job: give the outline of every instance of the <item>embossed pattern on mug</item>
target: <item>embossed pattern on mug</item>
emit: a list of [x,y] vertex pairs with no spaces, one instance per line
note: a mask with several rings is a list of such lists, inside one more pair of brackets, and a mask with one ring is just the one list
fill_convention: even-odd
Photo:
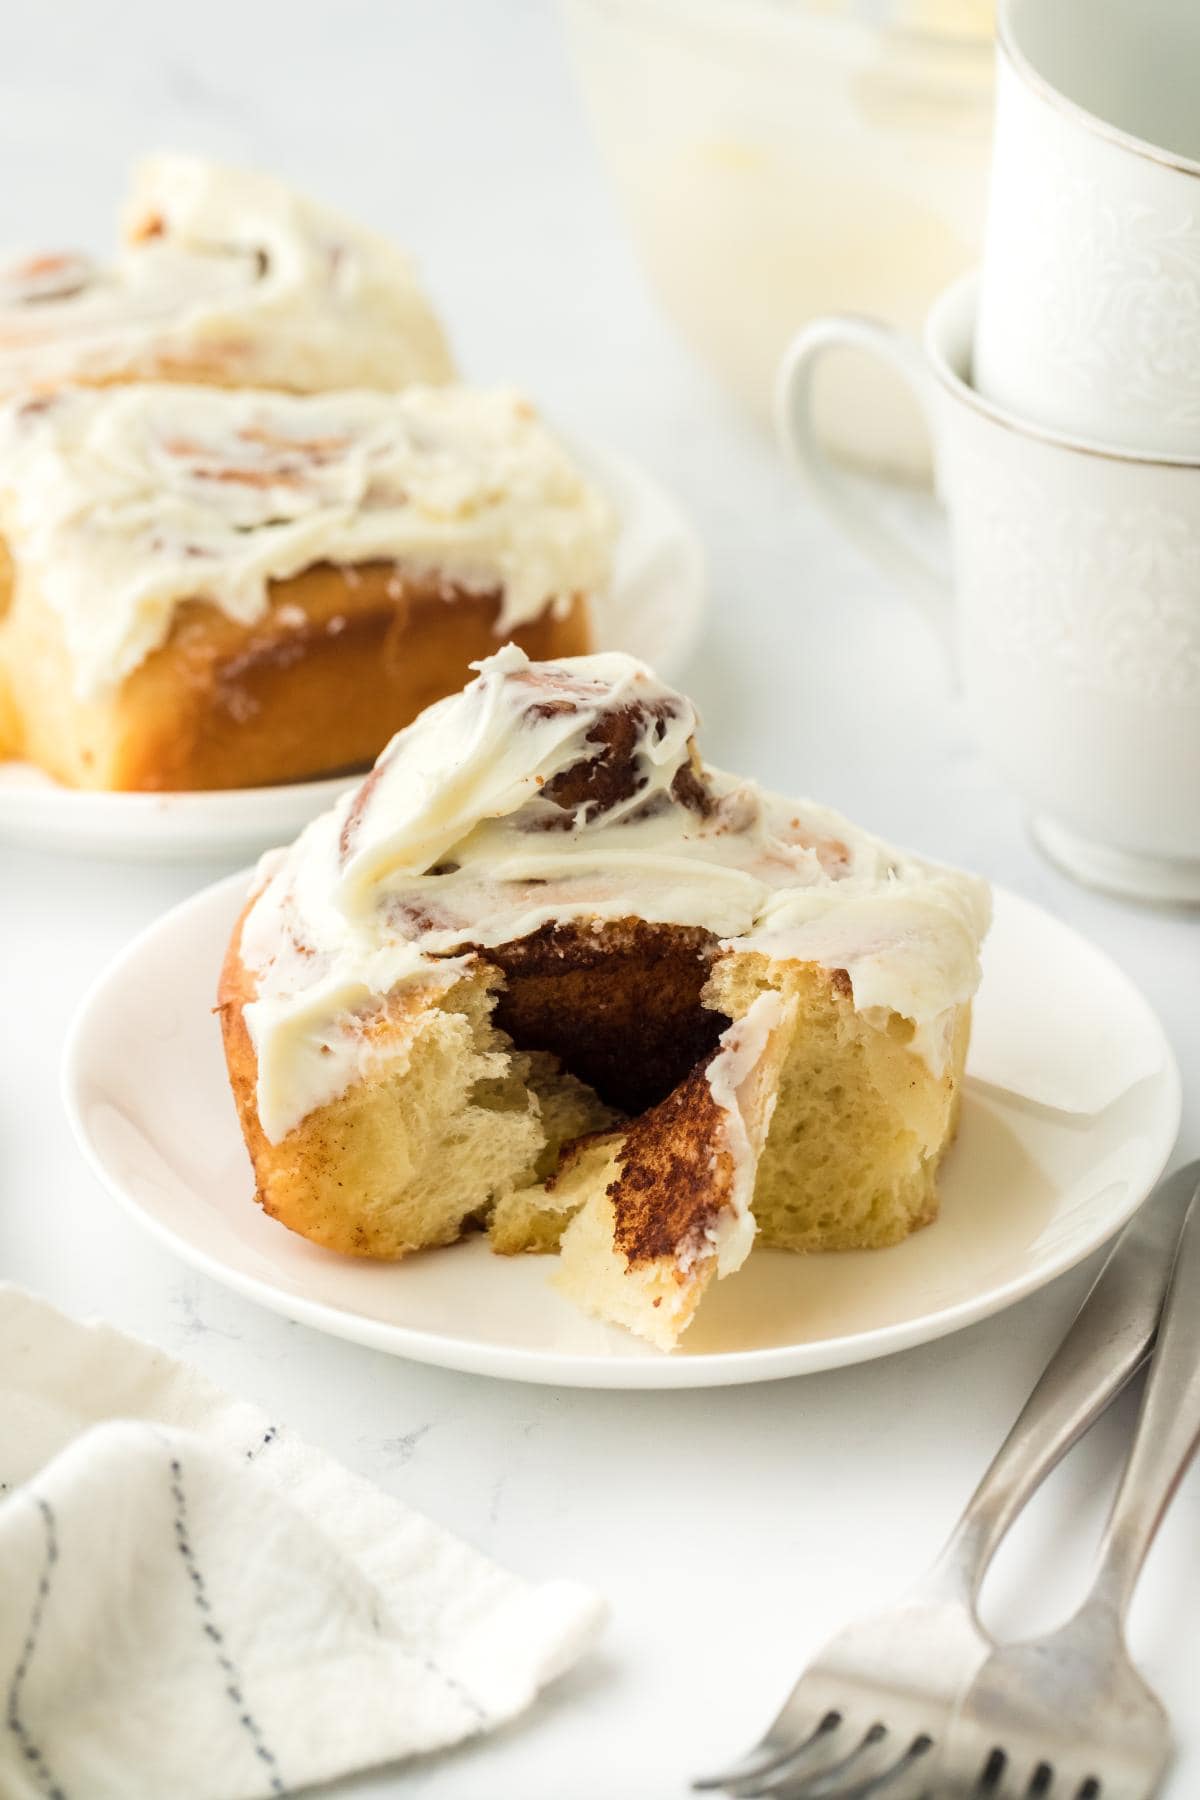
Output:
[[971,374],[979,393],[1017,417],[1073,438],[1120,450],[1173,459],[1200,459],[1200,164],[1175,163],[1108,134],[1102,124],[1028,78],[1001,52],[998,74],[996,140]]
[[[1200,530],[1195,519],[1155,502],[1107,507],[1091,503],[1045,506],[1045,487],[1035,471],[1013,471],[998,485],[994,459],[962,454],[952,477],[958,528],[971,534],[974,546],[963,581],[974,587],[973,612],[981,643],[997,654],[1017,658],[1041,675],[1052,658],[1067,685],[1137,702],[1181,706],[1200,706]],[[985,594],[996,570],[1003,570],[1002,584]]]
[[[1200,216],[1193,210],[1161,211],[1132,200],[1124,205],[1097,185],[1060,168],[1048,171],[1035,218],[1030,220],[1030,239],[1038,248],[1030,293],[1054,300],[1046,305],[1043,329],[1061,379],[1073,381],[1081,393],[1120,393],[1127,402],[1151,409],[1167,424],[1200,426]],[[1076,221],[1073,238],[1061,229],[1064,213]]]

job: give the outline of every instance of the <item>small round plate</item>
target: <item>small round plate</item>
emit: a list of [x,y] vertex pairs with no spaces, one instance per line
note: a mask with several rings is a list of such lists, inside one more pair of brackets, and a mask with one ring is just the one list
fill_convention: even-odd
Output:
[[[78,791],[63,787],[29,764],[0,761],[0,840],[50,849],[155,861],[251,855],[293,837],[358,778],[345,777],[251,789],[153,794]],[[637,464],[600,447],[572,440],[572,452],[613,503],[619,524],[611,590],[592,604],[598,648],[627,650],[669,677],[679,670],[693,646],[702,620],[706,581],[704,555],[696,534],[674,501]]]
[[1128,1220],[1159,1175],[1175,1140],[1180,1114],[1180,1078],[1161,1028],[1143,998],[1107,958],[1049,914],[1001,890],[985,955],[959,1138],[944,1164],[938,1222],[891,1250],[802,1257],[762,1250],[709,1293],[679,1352],[669,1356],[582,1314],[550,1285],[553,1257],[494,1257],[481,1237],[392,1264],[361,1262],[318,1249],[263,1215],[256,1205],[212,1007],[219,966],[247,885],[242,874],[208,888],[155,923],[101,977],[81,1006],[65,1055],[64,1092],[74,1131],[95,1173],[138,1222],[186,1261],[233,1289],[298,1322],[398,1355],[463,1371],[550,1384],[624,1388],[694,1387],[774,1379],[879,1357],[955,1331],[1026,1296],[1085,1257]]

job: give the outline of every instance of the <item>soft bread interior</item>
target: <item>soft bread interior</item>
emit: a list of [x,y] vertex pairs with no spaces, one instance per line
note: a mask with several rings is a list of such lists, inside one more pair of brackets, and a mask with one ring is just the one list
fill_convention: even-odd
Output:
[[716,963],[704,999],[734,1017],[742,1016],[759,993],[771,988],[795,1003],[769,1134],[758,1165],[753,1206],[763,1244],[798,1251],[871,1248],[894,1244],[936,1216],[936,1167],[953,1130],[969,1029],[969,1007],[959,1010],[945,1074],[939,1077],[910,1049],[914,1026],[896,1013],[870,1022],[856,1010],[846,974],[796,962],[773,962],[758,954],[735,953]]
[[366,1078],[272,1145],[254,1125],[254,1057],[239,1013],[247,979],[232,955],[222,999],[229,1060],[266,1211],[316,1242],[352,1254],[392,1259],[485,1225],[502,1253],[563,1249],[558,1282],[583,1307],[670,1349],[717,1271],[711,1226],[730,1205],[733,1179],[722,1114],[707,1076],[724,1034],[771,991],[784,1002],[748,1115],[753,1157],[750,1199],[761,1242],[795,1251],[891,1245],[935,1216],[935,1168],[953,1130],[970,1014],[960,1010],[946,1073],[937,1077],[911,1048],[912,1026],[895,1015],[879,1022],[856,1013],[848,979],[839,971],[717,948],[707,933],[625,919],[600,928],[556,926],[517,944],[480,952],[470,973],[445,992],[411,991],[392,999],[370,1023],[371,1057]]
[[230,1070],[245,1125],[249,1101],[249,1139],[261,1203],[268,1214],[325,1247],[354,1255],[394,1260],[416,1249],[453,1242],[486,1210],[495,1195],[528,1177],[547,1144],[535,1096],[515,1066],[510,1044],[490,1024],[496,974],[483,968],[439,995],[413,988],[393,997],[363,1028],[370,1047],[366,1076],[335,1100],[311,1113],[278,1143],[268,1142],[254,1115],[255,1060],[244,1022],[226,981],[221,1007]]

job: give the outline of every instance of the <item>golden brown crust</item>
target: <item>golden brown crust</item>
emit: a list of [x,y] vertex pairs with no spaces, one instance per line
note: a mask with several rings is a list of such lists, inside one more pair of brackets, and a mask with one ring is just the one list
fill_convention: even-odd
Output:
[[486,1020],[497,973],[478,963],[448,990],[442,981],[405,985],[356,1018],[356,1032],[373,1048],[370,1071],[340,1094],[317,1106],[274,1143],[262,1129],[257,1108],[257,1062],[244,1011],[258,984],[240,956],[245,911],[235,930],[220,979],[218,1005],[232,1089],[255,1176],[257,1201],[268,1215],[320,1247],[357,1257],[394,1261],[418,1249],[451,1243],[480,1224],[491,1202],[527,1183],[546,1140],[534,1098],[504,1071],[501,1041]]
[[[469,662],[493,652],[506,634],[497,632],[501,596],[467,590],[432,575],[415,575],[387,561],[349,567],[320,564],[271,586],[268,614],[255,626],[241,626],[201,598],[179,606],[169,640],[141,663],[110,699],[80,703],[71,697],[70,666],[56,621],[41,604],[34,619],[26,601],[12,605],[7,623],[0,601],[0,675],[6,671],[17,717],[8,729],[8,754],[23,754],[69,785],[137,791],[225,789],[305,779],[368,766],[391,736],[427,705],[462,686]],[[533,658],[554,658],[586,652],[592,641],[585,602],[577,596],[561,619],[548,612],[510,634]]]
[[[256,1182],[255,1198],[266,1214],[323,1248],[358,1257],[392,1259],[419,1244],[398,1245],[384,1222],[366,1217],[352,1180],[345,1180],[345,1125],[319,1110],[277,1144],[268,1139],[260,1124],[257,1101],[258,1060],[244,1015],[245,1005],[256,997],[256,982],[241,957],[241,936],[252,898],[239,916],[222,967],[215,1010],[219,1016],[230,1083]],[[374,1029],[397,1041],[412,1033],[431,1006],[428,989],[416,985],[390,1000],[378,1015]],[[443,1241],[453,1241],[457,1227]]]

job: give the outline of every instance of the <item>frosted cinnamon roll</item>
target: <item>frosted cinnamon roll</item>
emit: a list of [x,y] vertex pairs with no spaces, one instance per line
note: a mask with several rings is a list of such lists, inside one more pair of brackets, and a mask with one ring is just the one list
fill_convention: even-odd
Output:
[[101,389],[68,388],[5,403],[0,419],[0,754],[26,757],[69,785],[114,789],[188,789],[262,785],[364,767],[424,705],[461,686],[471,661],[511,638],[539,657],[590,649],[589,599],[607,582],[612,525],[608,506],[520,396],[447,387],[303,396],[142,383]]
[[692,704],[627,655],[535,662],[511,644],[481,664],[477,679],[399,733],[360,789],[263,864],[230,946],[219,995],[229,1072],[263,1208],[290,1228],[337,1252],[388,1259],[487,1228],[498,1251],[558,1250],[557,1283],[586,1309],[669,1350],[677,1344],[711,1282],[740,1268],[755,1241],[800,1252],[891,1245],[935,1216],[937,1166],[953,1135],[989,900],[983,883],[893,849],[820,806],[779,797],[702,762]]
[[406,256],[386,240],[262,174],[235,170],[190,157],[162,155],[139,166],[124,211],[122,248],[106,263],[72,252],[42,250],[0,262],[0,393],[78,383],[160,381],[270,387],[303,392],[355,387],[397,389],[410,383],[447,381],[454,371],[442,332]]

